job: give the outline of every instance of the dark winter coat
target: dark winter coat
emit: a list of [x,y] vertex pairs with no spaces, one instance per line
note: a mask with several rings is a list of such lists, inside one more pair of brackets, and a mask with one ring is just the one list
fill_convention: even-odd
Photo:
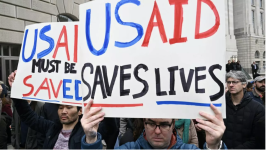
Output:
[[[22,119],[21,119],[19,114],[22,114],[16,110],[18,109],[16,109],[13,105],[13,113],[11,127],[11,140],[12,146],[16,149],[20,149],[21,137],[21,123]],[[25,145],[25,149],[37,149],[38,147],[38,130],[32,129],[34,128],[29,127],[27,133],[26,141]],[[28,108],[33,112],[38,115],[41,113],[42,109],[42,107],[44,103],[40,102],[31,102],[31,103],[29,106],[27,101],[23,101]],[[14,103],[13,104],[14,106]]]
[[[265,110],[263,106],[259,103],[253,100],[251,96],[246,92],[245,92],[242,100],[241,103],[235,106],[232,101],[231,98],[231,94],[227,91],[226,98],[226,119],[224,119],[224,121],[226,128],[225,132],[222,139],[229,149],[255,149],[257,146],[256,141],[256,137],[257,137],[255,128],[260,120],[265,119]],[[266,133],[262,133],[260,134],[264,134]]]

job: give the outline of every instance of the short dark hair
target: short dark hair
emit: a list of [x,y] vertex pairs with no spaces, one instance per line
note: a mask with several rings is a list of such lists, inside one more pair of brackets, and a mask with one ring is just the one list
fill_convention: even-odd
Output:
[[[78,106],[77,107],[77,111],[78,111],[83,107]],[[57,104],[59,110],[59,106],[63,104]]]
[[254,83],[248,82],[247,87],[248,88],[252,88],[253,84]]
[[77,107],[77,111],[78,111],[83,107],[78,106]]

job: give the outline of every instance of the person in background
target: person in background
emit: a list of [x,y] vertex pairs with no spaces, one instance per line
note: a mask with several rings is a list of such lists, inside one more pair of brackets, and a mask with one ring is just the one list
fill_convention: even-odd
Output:
[[[26,121],[21,120],[20,115],[20,114],[17,110],[13,102],[13,117],[11,125],[11,140],[12,146],[16,149],[38,149],[38,130],[35,130],[27,125],[25,122]],[[38,114],[40,114],[42,110],[44,103],[35,101],[27,101],[27,105],[29,106],[31,110]]]
[[5,117],[6,121],[6,129],[8,137],[7,143],[11,143],[11,130],[10,125],[11,127],[13,113],[11,108],[12,100],[11,100],[9,95],[5,96],[7,97],[2,98],[3,103],[2,106],[2,112],[1,112],[4,117]]
[[[7,149],[7,144],[8,138],[7,131],[6,129],[8,125],[8,121],[6,115],[1,113],[0,116],[0,149]],[[0,87],[0,112],[2,112],[2,99],[4,99],[7,95],[7,90],[4,84],[1,84]]]
[[198,143],[198,139],[197,134],[193,121],[189,119],[178,119],[176,120],[175,121],[175,127],[179,136],[183,141],[185,143],[189,144],[193,144],[197,147],[199,147]]
[[256,78],[258,69],[259,69],[257,64],[256,64],[254,61],[252,65],[251,63],[252,73],[253,79],[255,79]]
[[247,92],[249,92],[253,91],[254,85],[253,83],[249,82],[248,83],[246,89]]
[[[226,94],[226,118],[224,121],[226,128],[225,132],[222,139],[226,144],[229,149],[256,149],[258,146],[256,139],[257,136],[255,127],[258,126],[258,121],[265,119],[265,111],[264,106],[252,99],[248,92],[245,91],[247,80],[246,82],[246,77],[244,73],[240,71],[233,71],[226,74],[226,80],[228,91]],[[265,137],[265,133],[259,133],[264,135]]]
[[254,81],[255,88],[250,92],[249,93],[255,101],[259,102],[260,103],[265,106],[265,96],[262,95],[265,95],[265,76],[259,76],[255,78]]
[[242,69],[239,59],[236,64],[236,70],[241,71]]
[[226,71],[227,73],[230,72],[231,68],[230,63],[231,65],[231,61],[229,59],[228,62],[226,65]]
[[237,70],[236,64],[237,65],[235,61],[236,60],[232,60],[231,64],[230,65],[230,69],[233,71]]
[[118,138],[117,143],[115,148],[116,148],[128,142],[131,142],[136,141],[141,134],[144,129],[143,123],[143,119],[141,118],[120,118],[120,125]]

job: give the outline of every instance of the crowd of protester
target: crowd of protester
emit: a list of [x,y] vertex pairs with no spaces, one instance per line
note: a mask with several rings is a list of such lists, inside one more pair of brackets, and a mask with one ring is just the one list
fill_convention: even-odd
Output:
[[[221,112],[213,105],[210,106],[213,111],[213,115],[202,112],[199,113],[204,119],[177,119],[171,118],[167,119],[157,118],[105,118],[101,108],[89,109],[93,103],[92,99],[84,109],[84,114],[82,114],[82,108],[76,106],[62,105],[33,101],[29,101],[12,98],[12,102],[8,95],[8,86],[1,84],[0,89],[0,149],[7,149],[7,144],[10,142],[15,149],[104,149],[102,148],[112,149],[116,148],[121,149],[194,149],[200,148],[203,149],[265,149],[265,76],[258,76],[251,82],[247,82],[245,75],[241,71],[241,66],[239,60],[236,64],[234,61],[232,63],[228,62],[226,66],[226,84],[227,90],[225,94],[226,114],[226,119],[223,119]],[[14,72],[8,78],[10,88],[15,79],[16,72]]]

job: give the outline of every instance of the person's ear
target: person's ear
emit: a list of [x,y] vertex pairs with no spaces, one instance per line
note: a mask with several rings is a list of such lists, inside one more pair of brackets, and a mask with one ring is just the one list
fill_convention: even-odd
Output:
[[81,115],[82,113],[82,107],[81,107],[78,112],[78,115]]
[[246,88],[247,84],[243,84],[243,88]]

